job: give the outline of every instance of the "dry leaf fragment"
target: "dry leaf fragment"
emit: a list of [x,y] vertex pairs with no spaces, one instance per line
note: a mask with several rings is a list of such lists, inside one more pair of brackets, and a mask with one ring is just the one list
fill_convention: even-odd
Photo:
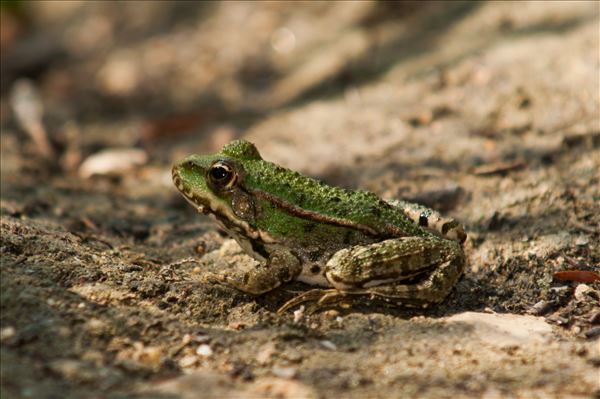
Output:
[[83,178],[88,178],[94,175],[103,175],[126,170],[136,166],[145,164],[148,159],[146,152],[140,149],[132,148],[114,148],[107,149],[91,155],[84,160],[79,169],[79,175]]
[[553,273],[553,277],[564,281],[573,281],[583,283],[589,283],[600,280],[600,276],[596,273],[591,271],[579,270],[569,270],[565,271],[561,271]]

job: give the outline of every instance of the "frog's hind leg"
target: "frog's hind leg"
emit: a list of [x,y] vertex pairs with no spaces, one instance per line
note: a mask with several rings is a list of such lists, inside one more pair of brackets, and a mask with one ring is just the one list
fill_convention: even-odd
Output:
[[465,262],[463,257],[451,257],[438,265],[429,275],[419,282],[412,284],[387,284],[371,287],[364,291],[369,294],[382,299],[388,302],[396,302],[401,305],[406,306],[416,306],[425,308],[432,304],[440,303],[447,296],[462,274]]
[[327,264],[326,276],[331,285],[344,294],[369,294],[387,301],[394,300],[407,305],[425,305],[440,302],[445,298],[461,275],[465,265],[465,256],[458,242],[430,237],[405,237],[341,250],[333,256]]
[[465,265],[465,257],[458,242],[432,237],[402,237],[362,246],[357,246],[339,251],[327,262],[325,275],[333,289],[314,289],[301,294],[286,302],[277,312],[282,313],[297,305],[307,302],[315,302],[316,308],[336,302],[350,295],[371,295],[386,301],[392,301],[409,306],[425,306],[442,301],[447,295],[461,275]]

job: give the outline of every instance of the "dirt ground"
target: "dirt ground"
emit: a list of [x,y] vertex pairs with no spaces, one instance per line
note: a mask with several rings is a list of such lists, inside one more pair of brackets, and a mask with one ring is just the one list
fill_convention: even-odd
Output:
[[[1,12],[1,350],[1,398],[413,398],[600,398],[600,281],[593,281],[600,267],[600,2],[359,2],[306,3],[74,2],[3,2]],[[425,204],[463,221],[469,236],[465,248],[470,266],[448,299],[438,307],[423,311],[392,307],[365,299],[310,315],[299,311],[278,316],[277,307],[306,287],[298,282],[257,298],[206,280],[209,274],[246,265],[249,258],[205,216],[198,215],[177,193],[170,180],[170,164],[192,153],[213,153],[234,137],[254,141],[264,158],[339,186],[370,190],[386,198],[401,198]]]

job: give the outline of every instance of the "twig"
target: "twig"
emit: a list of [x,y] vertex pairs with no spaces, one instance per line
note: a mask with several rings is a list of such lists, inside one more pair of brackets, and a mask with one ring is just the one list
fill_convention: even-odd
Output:
[[41,155],[48,159],[55,159],[56,155],[54,150],[48,138],[47,132],[42,122],[43,112],[43,105],[39,94],[33,83],[29,80],[25,79],[21,79],[14,84],[10,99],[12,107],[18,122],[22,129],[30,136]]

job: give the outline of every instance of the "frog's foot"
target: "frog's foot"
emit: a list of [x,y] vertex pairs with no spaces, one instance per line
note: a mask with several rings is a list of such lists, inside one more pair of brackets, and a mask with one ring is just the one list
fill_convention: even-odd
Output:
[[322,307],[336,302],[342,299],[346,294],[336,289],[313,289],[296,296],[288,301],[278,309],[277,314],[283,314],[288,310],[300,304],[307,302],[315,302],[309,313],[312,313]]
[[219,285],[226,286],[232,288],[236,288],[229,284],[227,280],[227,276],[223,274],[211,273],[207,273],[206,275],[202,277],[201,281],[206,284]]
[[223,283],[247,294],[257,296],[270,291],[287,282],[295,278],[301,272],[301,265],[298,259],[290,253],[283,251],[272,254],[267,263],[261,263],[257,266],[245,272],[229,273],[221,278]]
[[244,285],[244,281],[248,279],[243,275],[229,274],[211,273],[203,277],[202,282],[209,284],[217,285],[240,291],[247,294],[256,296],[263,292],[256,293],[251,289],[254,287],[248,287]]
[[402,237],[362,246],[339,250],[328,262],[326,276],[331,286],[348,294],[367,294],[385,301],[418,306],[424,306],[441,302],[446,297],[462,274],[465,266],[465,257],[460,244],[452,240],[445,240],[429,237]]

